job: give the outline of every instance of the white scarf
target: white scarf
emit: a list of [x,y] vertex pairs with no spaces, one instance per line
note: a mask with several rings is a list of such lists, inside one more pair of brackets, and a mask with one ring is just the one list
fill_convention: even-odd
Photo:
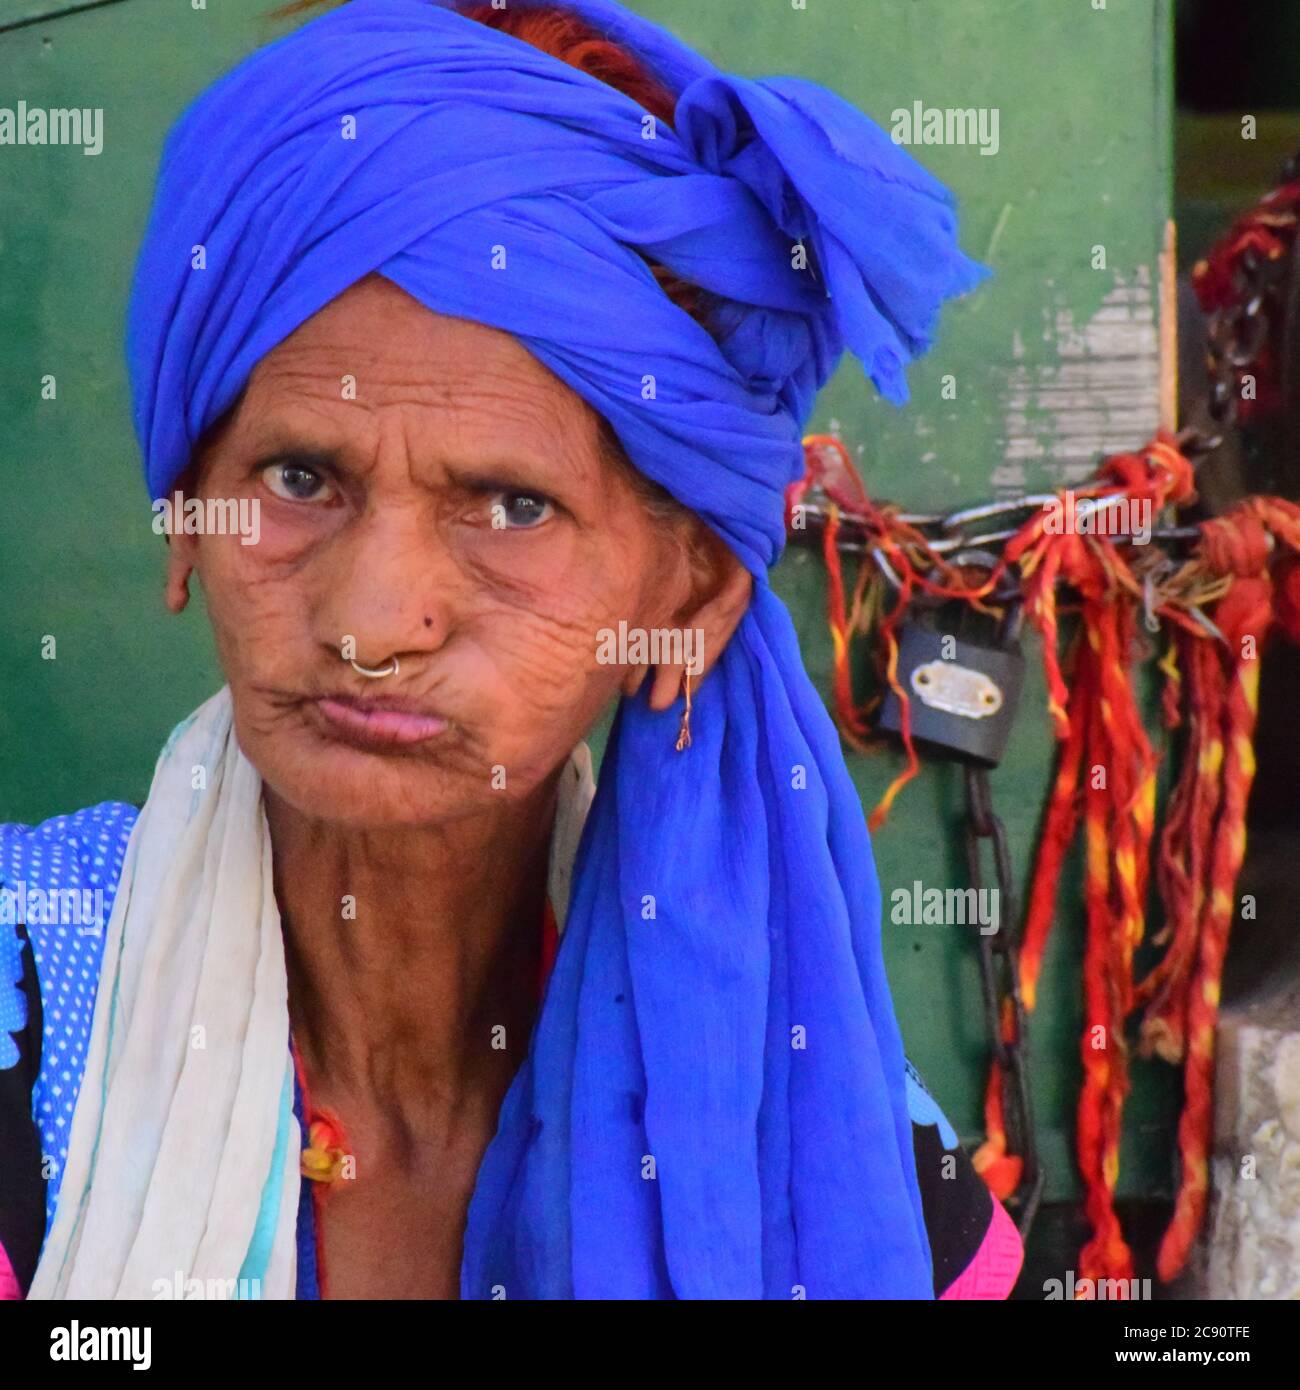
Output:
[[[159,758],[150,793],[131,835],[107,935],[89,1046],[55,1216],[28,1296],[33,1299],[165,1298],[197,1279],[205,1297],[294,1298],[301,1134],[292,1112],[293,1081],[284,955],[260,776],[237,747],[229,690],[225,687],[174,730]],[[548,886],[558,924],[565,922],[573,860],[594,787],[589,749],[581,743],[562,772]],[[259,1280],[240,1291],[240,1277]]]

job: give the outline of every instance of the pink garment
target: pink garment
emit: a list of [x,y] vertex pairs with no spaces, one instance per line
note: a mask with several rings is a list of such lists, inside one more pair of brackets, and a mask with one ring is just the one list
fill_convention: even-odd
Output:
[[0,1301],[14,1301],[23,1299],[23,1294],[9,1259],[2,1245],[0,1245]]
[[992,1219],[979,1248],[967,1267],[940,1296],[942,1300],[1000,1300],[1008,1297],[1016,1282],[1023,1262],[1024,1250],[1017,1228],[1001,1203],[994,1198]]

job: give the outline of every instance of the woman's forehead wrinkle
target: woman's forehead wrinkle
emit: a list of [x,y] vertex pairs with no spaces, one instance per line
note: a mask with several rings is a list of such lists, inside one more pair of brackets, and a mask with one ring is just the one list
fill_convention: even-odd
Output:
[[234,419],[234,428],[230,436],[251,454],[262,457],[291,453],[327,455],[337,454],[346,441],[347,432],[329,398],[315,396],[309,391],[280,390],[268,382],[265,390],[250,386]]
[[[531,468],[589,483],[600,477],[601,463],[594,412],[577,394],[507,333],[431,311],[381,280],[352,287],[262,360],[252,376],[245,419],[261,425],[259,447],[298,451],[336,447],[370,456],[377,447],[402,449],[413,464],[425,460],[452,467]],[[377,309],[385,314],[381,339],[374,318]],[[341,388],[346,379],[355,384],[346,394]]]
[[520,407],[507,413],[472,397],[446,395],[426,401],[376,404],[326,397],[317,400],[298,392],[250,394],[240,411],[243,450],[255,458],[289,460],[308,467],[345,466],[365,476],[387,458],[403,458],[413,475],[434,468],[438,480],[459,470],[498,476],[504,481],[548,483],[554,487],[562,478],[576,485],[593,486],[601,482],[603,466],[594,425],[576,412]]
[[[429,365],[423,371],[399,383],[381,380],[372,384],[374,399],[365,402],[381,434],[398,441],[413,463],[428,461],[447,467],[499,472],[505,481],[520,468],[552,478],[562,474],[578,482],[594,479],[600,466],[595,423],[588,407],[558,379],[518,371],[517,363]],[[364,394],[359,386],[357,403],[361,403]]]

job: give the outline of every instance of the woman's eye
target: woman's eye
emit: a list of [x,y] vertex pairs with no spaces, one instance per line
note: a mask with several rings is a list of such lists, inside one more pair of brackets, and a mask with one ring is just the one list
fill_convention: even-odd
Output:
[[323,502],[333,496],[333,488],[326,478],[315,469],[307,465],[286,463],[275,463],[266,467],[261,475],[273,494],[286,500],[304,502]]
[[554,504],[540,494],[521,491],[503,491],[494,494],[491,500],[490,516],[493,529],[529,529],[538,526],[550,518],[554,512]]

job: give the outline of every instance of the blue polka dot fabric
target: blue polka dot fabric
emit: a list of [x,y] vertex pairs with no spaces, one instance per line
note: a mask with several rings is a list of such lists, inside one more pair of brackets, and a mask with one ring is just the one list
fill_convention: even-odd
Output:
[[105,935],[130,834],[139,813],[136,807],[126,803],[106,802],[32,826],[0,823],[0,888],[7,890],[0,905],[0,1068],[13,1067],[19,1054],[11,1034],[26,1027],[26,1002],[18,985],[22,978],[21,945],[14,923],[15,909],[31,940],[44,1017],[40,1067],[31,1102],[49,1177],[46,1189],[46,1220],[52,1219],[67,1153],[67,1140],[86,1056]]
[[21,988],[22,974],[21,945],[14,923],[18,919],[0,904],[0,1069],[7,1069],[16,1065],[19,1058],[18,1045],[10,1035],[25,1028],[27,1020],[26,1000]]

